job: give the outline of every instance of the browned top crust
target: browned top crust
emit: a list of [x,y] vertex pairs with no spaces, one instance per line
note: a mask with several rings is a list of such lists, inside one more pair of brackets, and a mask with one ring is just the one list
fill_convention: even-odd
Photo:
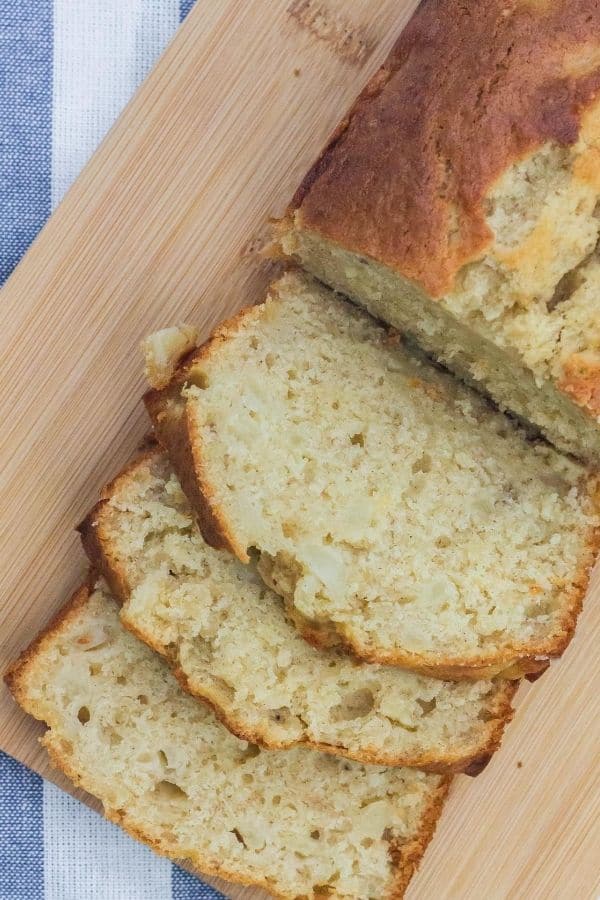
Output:
[[356,252],[373,257],[421,284],[431,296],[443,296],[452,286],[455,274],[464,264],[479,256],[493,239],[485,220],[484,197],[493,183],[510,166],[550,140],[564,146],[576,143],[584,111],[592,105],[600,89],[600,2],[590,0],[424,0],[384,64],[365,89],[296,194],[292,207],[300,207],[299,223]]

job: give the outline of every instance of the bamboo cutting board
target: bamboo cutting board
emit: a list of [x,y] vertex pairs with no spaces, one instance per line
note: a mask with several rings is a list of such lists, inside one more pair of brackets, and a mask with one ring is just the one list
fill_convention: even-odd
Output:
[[[265,239],[267,218],[280,213],[337,120],[385,54],[416,5],[415,0],[212,0],[200,3],[3,290],[0,341],[0,560],[0,665],[3,669],[52,615],[83,575],[85,564],[72,529],[95,500],[100,487],[125,462],[147,427],[140,400],[142,381],[138,342],[147,332],[182,319],[197,324],[202,333],[241,305],[258,299],[271,273],[256,253]],[[408,892],[411,900],[588,900],[599,895],[600,701],[592,680],[597,671],[600,616],[597,585],[589,597],[578,635],[565,658],[534,686],[522,688],[517,715],[500,752],[479,779],[457,778],[442,822],[422,868]],[[3,686],[0,695],[0,747],[69,790],[35,743],[41,729],[18,711]],[[218,884],[229,897],[264,897],[260,891]]]

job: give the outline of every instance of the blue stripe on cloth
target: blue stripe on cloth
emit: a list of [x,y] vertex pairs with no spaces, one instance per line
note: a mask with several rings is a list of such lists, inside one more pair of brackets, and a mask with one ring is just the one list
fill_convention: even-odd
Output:
[[182,21],[187,15],[190,11],[196,1],[197,0],[180,0],[180,20]]
[[182,869],[174,865],[172,869],[172,900],[219,900],[219,898],[225,900],[224,896],[213,888],[194,877]]
[[0,138],[0,213],[2,224],[0,231],[0,284],[9,275],[49,215],[51,206],[51,153],[53,0],[30,0],[26,3],[9,0],[0,0]]
[[0,751],[0,834],[2,842],[2,851],[0,869],[0,900],[44,900],[43,838],[43,792],[42,779]]

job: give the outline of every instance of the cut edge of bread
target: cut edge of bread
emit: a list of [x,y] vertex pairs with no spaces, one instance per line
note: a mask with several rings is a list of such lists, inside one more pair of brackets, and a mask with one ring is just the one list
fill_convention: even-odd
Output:
[[[283,750],[295,746],[303,746],[315,750],[369,764],[413,767],[437,774],[460,773],[475,776],[483,771],[502,742],[504,731],[514,715],[512,702],[519,685],[518,680],[506,680],[498,690],[488,711],[493,721],[486,744],[470,755],[457,755],[443,763],[434,753],[406,756],[383,754],[375,747],[365,747],[364,752],[357,753],[336,745],[304,739],[299,741],[266,741],[263,734],[250,728],[239,718],[228,714],[216,695],[191,684],[180,662],[178,648],[174,645],[167,646],[157,641],[151,633],[125,615],[120,615],[121,624],[140,640],[165,659],[183,689],[197,699],[207,704],[225,727],[239,738],[273,750]],[[124,605],[129,599],[132,589],[123,567],[110,551],[111,542],[106,530],[106,516],[110,499],[122,481],[128,479],[138,465],[151,460],[157,450],[149,447],[134,458],[121,473],[103,488],[100,500],[78,527],[84,549],[94,569],[105,578],[119,604]]]
[[193,383],[193,372],[196,364],[209,356],[213,349],[226,340],[250,317],[256,315],[260,306],[244,308],[220,326],[208,340],[189,354],[180,365],[167,387],[160,389],[152,389],[144,394],[143,400],[153,425],[156,438],[167,451],[178,478],[194,512],[201,532],[206,542],[215,549],[227,550],[244,563],[251,561],[247,549],[237,541],[218,504],[204,475],[202,462],[188,429],[187,402],[181,393],[185,386]]
[[[295,607],[290,597],[286,597],[269,577],[259,559],[259,570],[266,584],[283,597],[290,616],[305,639],[315,647],[322,648],[342,646],[350,653],[368,662],[397,666],[444,680],[475,680],[496,678],[517,679],[525,677],[533,681],[547,669],[552,659],[560,657],[572,639],[587,589],[594,560],[600,546],[600,529],[596,529],[591,535],[572,582],[572,589],[566,593],[559,632],[553,637],[515,646],[493,654],[481,654],[467,661],[459,656],[439,657],[432,653],[418,653],[402,650],[376,651],[357,640],[351,640],[337,631],[332,623],[317,623],[301,615]],[[218,502],[204,466],[202,442],[196,438],[198,432],[194,405],[183,396],[184,387],[194,384],[194,369],[197,363],[207,359],[248,321],[260,314],[264,302],[251,307],[246,307],[220,325],[208,340],[189,355],[178,368],[168,386],[161,390],[150,390],[143,397],[159,443],[167,450],[173,466],[194,511],[204,539],[214,548],[228,550],[244,563],[250,562],[249,550],[238,541],[224,511]],[[590,490],[595,506],[600,509],[600,476],[589,475]],[[270,286],[268,297],[277,297],[281,284],[280,280]],[[315,279],[303,274],[309,283]]]
[[[47,725],[42,715],[36,713],[35,704],[30,702],[27,696],[25,683],[29,669],[37,664],[37,655],[53,642],[90,599],[95,581],[95,572],[91,570],[85,583],[76,590],[71,597],[4,673],[4,680],[15,701],[28,714]],[[443,776],[438,787],[434,789],[421,818],[420,831],[408,843],[390,842],[390,853],[392,865],[392,881],[384,900],[401,900],[433,836],[452,781],[452,774]],[[103,813],[106,819],[116,824],[132,837],[149,847],[155,852],[180,864],[184,863],[197,877],[210,876],[222,878],[233,883],[255,886],[282,900],[295,900],[295,896],[274,891],[273,886],[264,880],[245,878],[240,874],[204,861],[193,865],[187,857],[180,857],[166,849],[123,810],[109,810],[103,806]],[[86,779],[72,765],[61,748],[59,739],[54,739],[49,726],[39,741],[46,750],[54,768],[63,773],[74,785],[102,802],[93,792]]]

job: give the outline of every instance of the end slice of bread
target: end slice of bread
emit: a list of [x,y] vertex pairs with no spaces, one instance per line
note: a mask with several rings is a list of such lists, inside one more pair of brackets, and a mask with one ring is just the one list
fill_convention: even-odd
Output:
[[56,765],[78,785],[102,801],[107,817],[160,853],[192,864],[198,871],[265,888],[275,896],[287,898],[401,898],[432,834],[448,787],[448,778],[411,769],[371,767],[302,749],[270,753],[235,737],[216,721],[209,709],[184,693],[161,660],[119,624],[118,609],[101,582],[92,590],[82,588],[48,629],[26,651],[7,676],[10,688],[21,707],[49,727],[42,740]]
[[339,650],[318,651],[304,641],[286,615],[281,599],[267,588],[251,566],[244,566],[226,551],[216,551],[203,541],[185,496],[164,451],[156,447],[144,453],[103,491],[103,498],[80,527],[84,546],[94,565],[102,571],[122,604],[121,623],[170,661],[183,688],[210,704],[224,724],[240,737],[277,750],[300,744],[368,763],[413,766],[435,771],[465,771],[477,775],[498,746],[505,726],[512,715],[511,700],[518,683],[513,681],[445,682],[390,667],[357,662]]
[[209,543],[234,552],[245,563],[254,553],[264,580],[285,598],[294,621],[308,639],[322,646],[342,644],[367,661],[402,666],[443,678],[514,677],[543,668],[550,657],[561,655],[573,633],[598,541],[597,478],[543,442],[533,443],[516,424],[458,381],[401,346],[398,337],[309,278],[291,272],[273,286],[267,302],[246,311],[227,324],[179,370],[169,387],[145,398],[159,438],[167,448]]

